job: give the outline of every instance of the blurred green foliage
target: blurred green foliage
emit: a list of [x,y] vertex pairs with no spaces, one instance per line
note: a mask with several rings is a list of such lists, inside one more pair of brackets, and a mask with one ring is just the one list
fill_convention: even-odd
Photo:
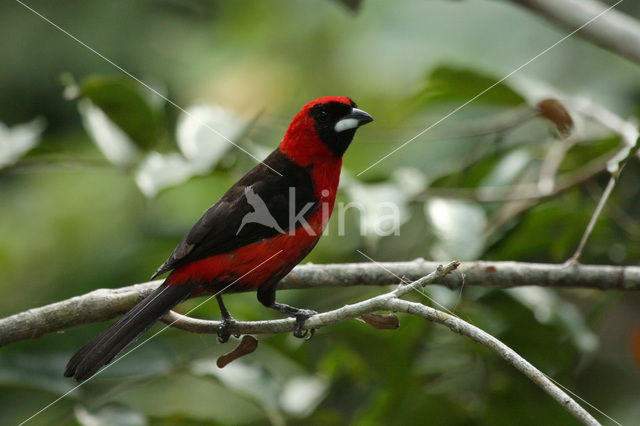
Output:
[[[347,214],[343,236],[335,219],[307,262],[365,262],[357,248],[377,260],[473,258],[561,263],[573,253],[608,177],[603,173],[548,199],[535,200],[510,217],[508,201],[479,202],[468,193],[536,181],[550,149],[561,142],[551,123],[539,118],[522,119],[542,97],[589,98],[627,118],[639,111],[638,67],[573,37],[359,177],[361,171],[559,39],[563,34],[529,14],[502,2],[365,2],[355,15],[336,2],[225,2],[205,0],[84,3],[32,1],[31,6],[260,159],[276,146],[293,114],[307,101],[323,95],[348,95],[377,119],[360,131],[346,156],[340,201],[393,200],[403,213],[399,236],[361,235],[367,227],[354,212]],[[205,209],[256,161],[108,64],[18,4],[0,3],[0,22],[7,36],[0,38],[0,123],[0,165],[0,222],[1,316],[9,315],[103,287],[117,287],[146,280]],[[262,338],[258,351],[219,370],[214,360],[229,348],[211,337],[167,330],[35,418],[32,423],[149,424],[572,424],[576,421],[542,391],[485,348],[424,321],[402,316],[399,330],[382,332],[355,320],[320,330],[308,344],[285,335]],[[639,295],[526,288],[515,292],[466,287],[459,293],[433,286],[427,295],[505,342],[538,367],[624,425],[640,418],[637,394],[640,365],[630,349],[630,340],[640,325]],[[106,325],[95,324],[4,347],[0,356],[0,424],[22,421],[75,386],[61,375],[69,355]],[[634,158],[628,165],[581,259],[586,263],[637,264],[640,259],[639,192],[640,166]],[[576,140],[558,166],[558,176],[567,176],[623,147],[620,138],[586,117],[579,117]],[[384,292],[379,288],[279,292],[278,300],[319,310],[334,308]],[[278,317],[258,303],[252,293],[225,298],[235,317],[252,320]],[[205,304],[194,314],[217,319],[216,304]],[[626,12],[638,17],[640,7],[625,1]],[[81,83],[59,84],[64,72]],[[142,175],[158,186],[140,184]]]
[[[512,106],[522,104],[526,100],[506,84],[496,82],[494,77],[479,74],[471,70],[452,68],[448,66],[439,66],[430,72],[424,87],[416,96],[416,104],[421,105],[429,105],[438,101],[465,103],[476,95],[486,91],[482,96],[482,103]],[[469,94],[475,94],[470,99]],[[489,87],[493,88],[487,91]]]
[[101,109],[114,124],[125,132],[141,149],[146,150],[151,148],[157,143],[158,133],[158,126],[155,114],[142,92],[147,88],[138,87],[137,83],[125,79],[126,77],[116,79],[93,76],[84,80],[80,87],[80,95],[87,98],[97,107]]

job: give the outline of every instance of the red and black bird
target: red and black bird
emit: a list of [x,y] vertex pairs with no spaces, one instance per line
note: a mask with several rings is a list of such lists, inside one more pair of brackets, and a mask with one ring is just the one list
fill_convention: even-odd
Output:
[[223,342],[229,338],[227,328],[232,318],[218,293],[222,291],[257,290],[258,300],[264,305],[296,318],[295,337],[304,337],[303,323],[316,312],[276,302],[275,292],[277,283],[312,250],[318,241],[327,223],[335,202],[343,156],[359,127],[374,120],[371,116],[358,108],[349,97],[322,97],[306,104],[294,118],[278,148],[231,187],[196,223],[152,277],[171,271],[162,285],[141,301],[112,325],[75,353],[68,363],[64,375],[81,381],[89,378],[135,340],[171,309],[187,298],[215,293],[224,321],[218,336]]

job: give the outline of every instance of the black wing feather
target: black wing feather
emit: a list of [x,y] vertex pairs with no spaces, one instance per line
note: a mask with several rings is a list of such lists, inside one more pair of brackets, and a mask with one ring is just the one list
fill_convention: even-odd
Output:
[[[255,242],[278,235],[279,230],[256,223],[248,223],[238,232],[243,217],[254,209],[247,201],[245,189],[250,186],[253,190],[265,203],[269,211],[283,231],[287,231],[289,227],[289,188],[294,188],[296,214],[301,211],[310,203],[314,203],[314,207],[307,210],[304,216],[306,218],[311,215],[317,206],[314,197],[314,186],[309,169],[295,164],[277,149],[249,172],[226,192],[217,203],[208,209],[185,236],[168,258],[157,270],[152,279],[164,273],[189,263],[218,254],[224,253]],[[278,171],[282,176],[278,175],[272,169]]]

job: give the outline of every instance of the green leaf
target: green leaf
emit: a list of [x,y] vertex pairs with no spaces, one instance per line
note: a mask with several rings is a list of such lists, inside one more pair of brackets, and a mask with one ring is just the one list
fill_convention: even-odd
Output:
[[472,99],[484,91],[488,90],[477,98],[474,102],[486,104],[505,106],[512,106],[525,103],[525,99],[513,89],[503,82],[498,83],[498,79],[473,70],[457,68],[446,66],[439,66],[433,70],[427,79],[426,85],[416,96],[414,101],[417,106],[423,106],[430,103],[454,101],[463,103]]
[[80,88],[80,93],[106,114],[111,121],[126,133],[139,148],[147,150],[154,146],[158,137],[159,129],[156,114],[141,91],[140,87],[133,83],[119,78],[94,76],[85,79]]

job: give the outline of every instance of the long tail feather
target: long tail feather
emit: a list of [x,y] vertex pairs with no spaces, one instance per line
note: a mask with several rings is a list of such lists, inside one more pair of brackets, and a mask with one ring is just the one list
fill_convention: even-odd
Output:
[[165,283],[131,309],[116,322],[76,352],[67,364],[64,375],[68,377],[74,377],[77,381],[81,382],[87,379],[97,372],[101,367],[108,364],[122,351],[137,339],[157,321],[171,309],[184,300],[193,292],[194,286],[185,285],[169,286]]

